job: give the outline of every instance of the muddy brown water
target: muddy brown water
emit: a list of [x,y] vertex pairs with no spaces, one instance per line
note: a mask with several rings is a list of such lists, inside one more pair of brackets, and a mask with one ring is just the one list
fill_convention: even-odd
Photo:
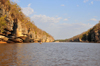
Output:
[[74,43],[68,42],[64,42],[66,43],[43,43],[41,44],[37,43],[33,43],[17,44],[0,44],[0,66],[100,66],[100,43],[80,43],[72,42]]

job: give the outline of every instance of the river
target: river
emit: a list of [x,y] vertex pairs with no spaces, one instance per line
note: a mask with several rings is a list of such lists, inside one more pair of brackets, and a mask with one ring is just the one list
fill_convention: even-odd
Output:
[[63,42],[61,43],[41,43],[43,44],[35,43],[29,43],[19,44],[21,43],[17,44],[0,44],[0,66],[100,66],[100,44],[98,43],[85,43],[69,42]]

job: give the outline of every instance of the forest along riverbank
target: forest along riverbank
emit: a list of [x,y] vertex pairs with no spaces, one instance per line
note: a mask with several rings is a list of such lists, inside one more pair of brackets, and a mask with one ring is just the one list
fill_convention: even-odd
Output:
[[100,20],[99,23],[94,26],[87,31],[73,37],[68,39],[65,39],[55,40],[55,42],[81,42],[94,43],[100,43]]
[[73,37],[69,39],[67,39],[67,41],[74,42],[91,42],[100,43],[100,20],[99,23],[94,26],[85,32],[82,33]]

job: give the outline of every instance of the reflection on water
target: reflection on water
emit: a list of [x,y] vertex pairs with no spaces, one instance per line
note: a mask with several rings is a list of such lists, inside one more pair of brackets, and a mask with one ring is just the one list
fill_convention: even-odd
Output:
[[94,43],[45,43],[41,44],[37,43],[31,43],[29,44],[0,44],[0,66],[100,66],[100,44]]

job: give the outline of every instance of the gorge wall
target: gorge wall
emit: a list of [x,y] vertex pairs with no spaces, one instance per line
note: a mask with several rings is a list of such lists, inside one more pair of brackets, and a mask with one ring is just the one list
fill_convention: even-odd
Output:
[[69,39],[68,40],[68,41],[73,42],[96,42],[100,43],[100,20],[98,24],[97,24],[92,28],[87,31],[82,33],[82,34],[75,36]]
[[25,16],[22,12],[20,7],[15,3],[11,2],[8,0],[0,0],[0,42],[5,42],[9,43],[14,42],[50,42],[54,41],[54,38],[50,35],[44,31],[35,26],[33,22],[28,18],[30,17]]

